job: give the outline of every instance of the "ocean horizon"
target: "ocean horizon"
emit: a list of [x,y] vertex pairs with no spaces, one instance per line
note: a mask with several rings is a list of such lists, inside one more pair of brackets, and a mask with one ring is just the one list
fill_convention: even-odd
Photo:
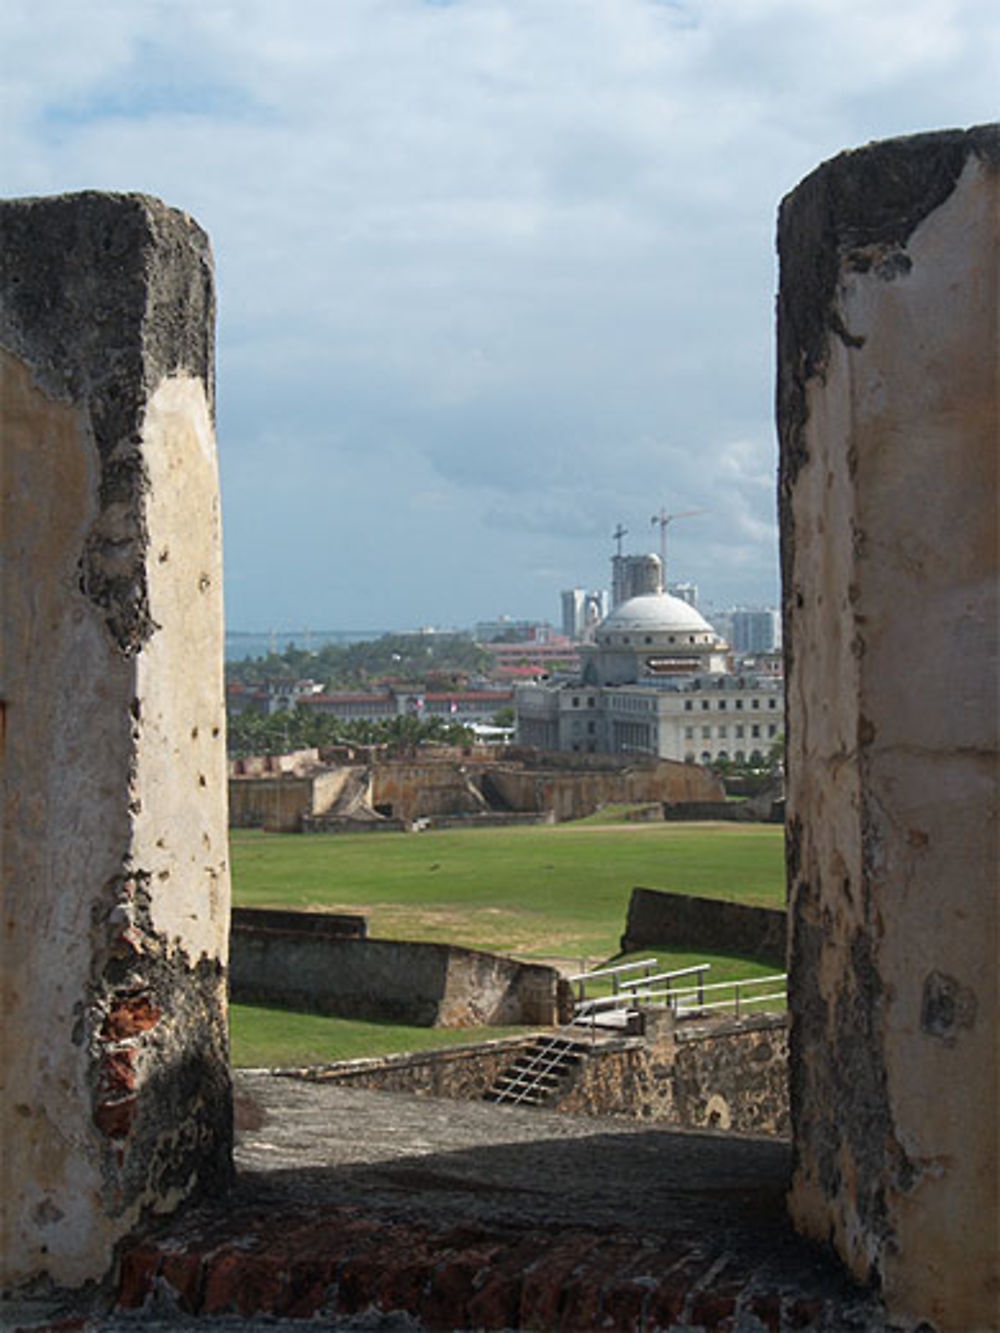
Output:
[[278,629],[262,631],[227,630],[225,632],[225,660],[236,661],[252,658],[264,657],[271,653],[283,653],[289,646],[314,651],[329,644],[347,645],[351,643],[375,640],[392,631],[382,629],[364,630],[348,630]]

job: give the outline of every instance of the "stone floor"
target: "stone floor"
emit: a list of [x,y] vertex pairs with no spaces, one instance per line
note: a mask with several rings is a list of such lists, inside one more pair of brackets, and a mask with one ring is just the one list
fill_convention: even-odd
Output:
[[392,1331],[426,1329],[669,1330],[673,1333],[881,1333],[886,1327],[876,1302],[846,1283],[834,1265],[791,1233],[782,1208],[789,1147],[780,1141],[703,1132],[681,1132],[635,1122],[404,1096],[275,1077],[261,1070],[237,1074],[238,1183],[227,1199],[204,1202],[123,1246],[113,1310],[22,1311],[7,1327],[124,1330],[171,1328],[264,1329],[308,1318],[313,1328]]

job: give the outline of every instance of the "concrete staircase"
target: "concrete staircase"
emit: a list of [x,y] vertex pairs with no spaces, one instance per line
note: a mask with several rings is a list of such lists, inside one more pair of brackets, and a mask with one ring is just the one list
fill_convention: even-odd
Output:
[[531,1106],[541,1106],[554,1101],[559,1093],[587,1056],[589,1048],[586,1044],[564,1036],[540,1036],[497,1076],[492,1086],[484,1095],[484,1100],[499,1104],[517,1104]]

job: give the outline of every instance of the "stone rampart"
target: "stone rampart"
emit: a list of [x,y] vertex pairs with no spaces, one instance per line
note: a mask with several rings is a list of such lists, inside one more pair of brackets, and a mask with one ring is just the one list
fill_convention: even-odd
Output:
[[234,921],[230,959],[230,989],[233,1000],[271,1004],[352,1018],[389,1021],[417,1026],[548,1025],[559,1020],[560,978],[554,967],[522,963],[497,955],[443,943],[346,938],[299,927],[269,928]]
[[[787,1015],[760,1014],[740,1019],[722,1019],[705,1022],[683,1021],[656,1040],[624,1038],[596,1045],[551,1109],[573,1114],[618,1115],[688,1128],[720,1128],[742,1133],[787,1134],[789,1125],[787,1070]],[[517,1037],[437,1051],[341,1062],[321,1069],[292,1071],[315,1081],[464,1100],[481,1098],[500,1074],[532,1040]]]
[[0,447],[2,451],[2,696],[5,719],[0,1026],[0,1286],[44,1280],[75,1286],[106,1273],[116,1242],[146,1214],[169,1211],[191,1194],[222,1189],[230,1179],[232,1135],[224,976],[229,911],[220,526],[213,416],[214,294],[209,240],[189,217],[143,195],[84,194],[0,204]]
[[367,937],[367,918],[361,913],[312,912],[295,909],[277,909],[242,907],[233,907],[231,914],[231,926],[233,930],[293,930],[300,933],[315,936],[363,939]]
[[279,759],[235,761],[241,771],[229,780],[230,819],[234,827],[258,827],[283,832],[351,829],[351,823],[336,822],[364,811],[345,811],[337,803],[362,771],[367,779],[362,806],[405,825],[419,820],[458,816],[515,815],[551,815],[556,821],[584,817],[607,803],[700,802],[708,810],[726,811],[722,782],[700,767],[665,761],[623,764],[605,755],[603,763],[588,765],[542,761],[532,752],[516,759],[473,750],[456,754],[436,752],[425,759],[375,757],[368,767],[319,765],[306,772],[301,763],[291,772],[274,771]]
[[634,804],[681,801],[724,802],[724,791],[720,780],[703,768],[664,760],[647,764],[571,768],[562,766],[540,767],[498,764],[489,770],[489,782],[498,798],[511,810],[552,810],[557,821],[581,818],[608,804]]
[[621,939],[622,952],[628,952],[658,946],[690,951],[700,950],[758,959],[783,970],[786,964],[786,913],[780,909],[760,907],[731,901],[638,887],[633,889],[629,904],[625,931]]

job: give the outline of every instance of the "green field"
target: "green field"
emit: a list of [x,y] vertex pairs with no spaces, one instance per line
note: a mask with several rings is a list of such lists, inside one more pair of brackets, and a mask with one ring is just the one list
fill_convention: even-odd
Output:
[[518,1028],[486,1028],[466,1029],[414,1027],[339,1018],[260,1006],[239,1004],[230,1006],[231,1061],[238,1067],[307,1066],[357,1058],[434,1049],[518,1033]]
[[[231,839],[234,900],[237,904],[354,911],[366,913],[371,936],[443,941],[536,959],[596,964],[616,956],[632,888],[638,885],[775,906],[784,903],[783,829],[775,825],[578,823],[553,826],[433,831],[410,835],[284,835],[234,829]],[[470,1040],[471,1032],[366,1023],[235,1004],[231,1010],[233,1061],[239,1065],[303,1064],[435,1047]],[[745,959],[655,951],[664,969],[710,960],[712,981],[764,974],[772,969]],[[476,1029],[476,1038],[499,1035],[497,1031]]]
[[430,831],[420,834],[284,835],[234,829],[231,844],[235,903],[243,905],[358,911],[368,915],[370,935],[392,938],[438,940],[534,958],[565,957],[605,958],[615,953],[624,925],[630,893],[634,885],[727,898],[762,905],[784,904],[783,829],[778,825],[702,824],[565,824],[556,826]]

